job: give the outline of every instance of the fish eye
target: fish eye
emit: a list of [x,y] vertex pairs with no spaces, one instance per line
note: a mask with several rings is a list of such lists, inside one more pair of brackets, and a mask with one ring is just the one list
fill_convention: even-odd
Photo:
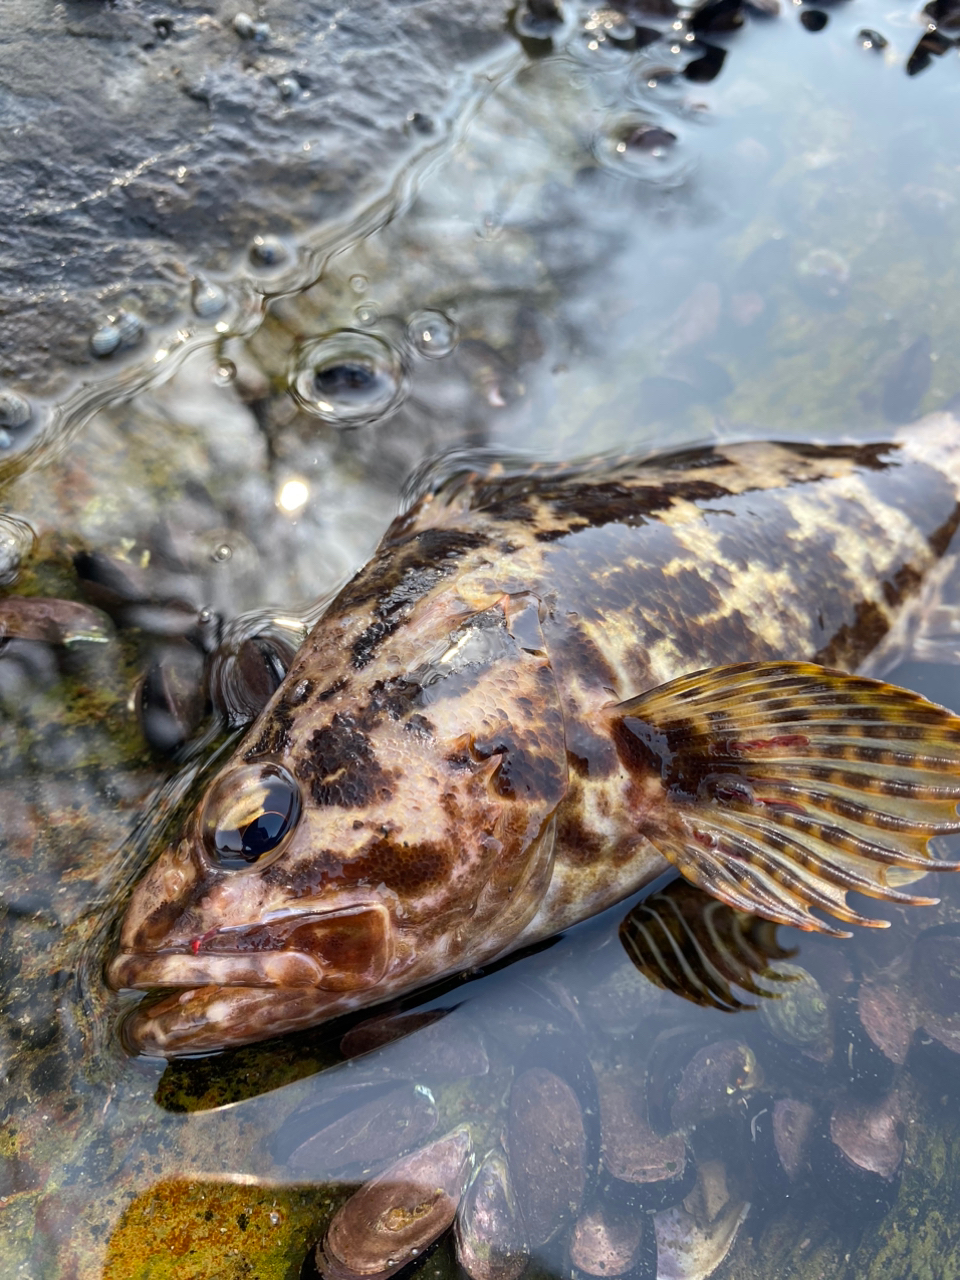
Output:
[[286,769],[276,763],[238,767],[225,773],[213,784],[203,804],[200,821],[202,840],[207,855],[215,865],[227,870],[245,869],[280,851],[299,822],[302,807],[300,789],[296,781]]

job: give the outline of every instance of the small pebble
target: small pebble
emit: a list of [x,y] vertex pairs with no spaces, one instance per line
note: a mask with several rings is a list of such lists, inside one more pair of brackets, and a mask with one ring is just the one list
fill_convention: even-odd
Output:
[[255,24],[253,19],[246,12],[239,12],[234,18],[233,25],[235,33],[242,39],[252,39],[254,36]]

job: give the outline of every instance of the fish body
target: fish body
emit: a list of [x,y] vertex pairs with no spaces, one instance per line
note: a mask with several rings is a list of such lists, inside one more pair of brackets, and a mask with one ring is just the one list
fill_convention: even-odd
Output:
[[[372,559],[336,597],[297,654],[280,688],[208,787],[196,811],[135,888],[107,974],[111,985],[172,991],[133,1015],[127,1038],[139,1051],[174,1055],[255,1040],[388,998],[537,941],[604,909],[676,865],[688,878],[733,903],[802,927],[823,927],[810,903],[850,921],[846,888],[896,897],[891,863],[920,874],[930,834],[955,829],[960,722],[910,695],[785,662],[851,670],[905,643],[925,585],[938,575],[960,518],[960,422],[941,414],[882,444],[827,446],[755,443],[707,447],[650,459],[453,476],[434,486],[391,525]],[[902,745],[870,746],[901,713],[921,726]],[[838,759],[872,762],[879,784],[860,770],[828,777]],[[838,702],[846,707],[818,737],[803,722],[836,714]],[[869,835],[876,821],[887,830],[885,845]]]

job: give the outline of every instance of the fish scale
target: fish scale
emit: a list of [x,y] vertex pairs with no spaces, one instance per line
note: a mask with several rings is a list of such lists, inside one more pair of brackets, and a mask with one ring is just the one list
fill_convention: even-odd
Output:
[[333,601],[300,650],[278,691],[211,783],[183,830],[145,872],[127,908],[108,978],[114,987],[160,988],[129,1019],[125,1038],[137,1051],[173,1055],[248,1042],[392,997],[546,937],[642,888],[672,864],[704,891],[776,921],[839,932],[810,906],[848,922],[871,923],[846,903],[847,888],[918,903],[900,887],[928,867],[927,838],[959,827],[960,720],[899,689],[844,674],[904,646],[960,520],[960,423],[940,414],[877,444],[824,445],[754,442],[563,467],[463,469],[425,483],[367,564]]

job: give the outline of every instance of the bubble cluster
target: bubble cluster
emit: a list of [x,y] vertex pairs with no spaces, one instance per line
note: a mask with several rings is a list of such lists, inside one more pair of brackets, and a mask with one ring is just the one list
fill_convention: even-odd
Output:
[[396,409],[405,397],[407,390],[406,370],[398,352],[381,338],[371,333],[352,329],[345,329],[302,344],[296,355],[290,390],[294,398],[304,410],[326,422],[339,427],[356,427],[380,420]]

